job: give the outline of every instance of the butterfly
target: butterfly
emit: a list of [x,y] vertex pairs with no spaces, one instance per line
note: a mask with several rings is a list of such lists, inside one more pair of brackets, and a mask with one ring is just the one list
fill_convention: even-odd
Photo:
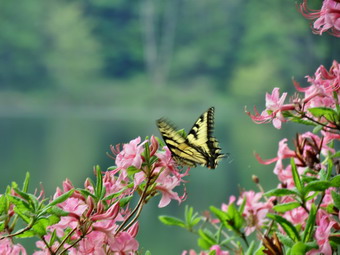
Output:
[[165,143],[171,152],[174,160],[180,165],[194,167],[198,164],[206,167],[210,169],[215,169],[219,161],[227,155],[221,153],[221,149],[216,138],[212,136],[214,125],[214,107],[211,107],[200,116],[194,124],[187,136],[182,134],[169,122],[166,119],[162,118],[156,121],[156,123]]

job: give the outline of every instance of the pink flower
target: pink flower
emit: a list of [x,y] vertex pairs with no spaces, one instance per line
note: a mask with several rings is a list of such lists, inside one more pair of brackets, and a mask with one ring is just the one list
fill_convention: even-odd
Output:
[[104,248],[106,244],[107,239],[105,234],[101,232],[96,231],[92,231],[94,232],[89,233],[85,238],[80,241],[77,248],[71,248],[69,254],[72,255],[83,255],[87,254],[92,255],[103,255],[107,254],[106,250]]
[[145,141],[140,144],[142,138],[138,137],[137,138],[131,141],[129,142],[131,143],[125,144],[123,146],[123,150],[117,154],[119,155],[116,156],[116,161],[115,162],[117,167],[126,169],[130,166],[133,166],[140,170],[143,160],[141,155],[144,150],[144,144],[147,142]]
[[[284,216],[282,216],[295,225],[302,224],[300,225],[305,226],[306,221],[309,215],[308,214],[302,207],[298,207],[286,212],[285,212]],[[287,200],[284,203],[282,200],[281,204],[282,204],[293,201],[292,200],[292,199]]]
[[331,246],[329,242],[329,237],[331,233],[331,229],[336,222],[332,220],[330,220],[329,216],[325,212],[319,211],[318,215],[317,216],[317,227],[314,236],[316,240],[319,247],[316,251],[315,249],[307,253],[309,255],[323,254],[326,255],[332,255],[332,250]]
[[257,229],[260,229],[267,220],[265,216],[269,211],[272,207],[272,205],[271,201],[262,202],[258,201],[263,197],[263,193],[256,193],[253,191],[246,191],[248,192],[243,192],[241,197],[237,200],[237,205],[241,205],[246,199],[245,207],[243,213],[244,217],[245,217],[247,222],[247,226],[245,230],[245,234],[248,236],[249,235]]
[[254,109],[255,115],[253,115],[249,112],[245,111],[251,118],[254,122],[258,124],[265,123],[272,121],[275,128],[280,129],[281,127],[281,123],[286,121],[284,118],[282,113],[283,111],[294,110],[294,105],[290,104],[284,105],[284,101],[287,95],[287,93],[283,93],[281,97],[279,95],[279,88],[274,88],[272,92],[272,94],[266,93],[266,108],[261,114],[261,116],[257,111],[255,107]]
[[15,255],[25,255],[27,254],[25,249],[22,245],[18,244],[14,244],[9,238],[5,238],[1,240],[0,241],[0,255],[10,255],[8,254]]
[[210,251],[215,251],[215,254],[218,255],[229,255],[229,252],[227,251],[222,251],[221,247],[218,245],[212,245],[214,246],[210,247]]
[[211,254],[211,251],[215,251],[216,252],[212,254],[219,255],[228,255],[230,254],[229,251],[223,251],[219,245],[214,245],[210,247],[209,252],[202,251],[198,253],[197,253],[193,250],[192,249],[188,251],[183,251],[181,255],[206,255]]
[[[329,71],[325,67],[321,65],[315,72],[314,76],[306,76],[307,80],[311,85],[305,88],[300,87],[299,83],[294,81],[294,85],[299,92],[303,92],[305,94],[303,99],[304,105],[304,110],[313,107],[324,107],[335,108],[336,101],[334,98],[333,92],[339,92],[340,84],[340,64],[334,60],[332,66]],[[312,116],[307,112],[311,118]]]
[[175,187],[179,186],[182,180],[177,178],[176,176],[168,176],[170,175],[165,176],[160,179],[161,175],[160,174],[159,181],[157,178],[157,183],[156,190],[160,191],[162,193],[162,197],[158,205],[161,208],[166,206],[170,203],[171,199],[177,200],[179,203],[183,201],[181,197],[179,197],[178,193],[173,191]]
[[120,232],[117,236],[113,238],[109,238],[109,243],[111,250],[111,251],[115,252],[114,254],[120,255],[135,254],[139,247],[139,244],[129,233],[125,232]]
[[300,11],[306,18],[311,19],[316,19],[313,26],[314,27],[313,32],[321,35],[324,31],[330,30],[329,33],[337,37],[340,37],[340,5],[339,1],[335,0],[324,0],[322,5],[321,10],[310,10],[307,5],[307,0],[303,0],[305,1],[300,5]]

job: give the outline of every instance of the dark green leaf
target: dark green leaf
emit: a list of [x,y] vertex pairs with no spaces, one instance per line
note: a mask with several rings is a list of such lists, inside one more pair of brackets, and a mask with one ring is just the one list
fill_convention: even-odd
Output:
[[182,227],[184,228],[185,227],[185,223],[180,219],[174,217],[168,216],[160,216],[158,217],[161,222],[166,225],[170,225]]
[[279,223],[286,233],[294,242],[299,241],[300,241],[300,237],[298,232],[292,223],[291,223],[287,220],[281,216],[272,214],[267,214],[267,217],[272,219]]
[[330,235],[329,238],[329,240],[333,242],[337,245],[340,245],[340,236],[338,235]]
[[295,195],[297,196],[299,195],[296,191],[288,189],[275,189],[271,190],[265,193],[264,196],[271,197],[269,196],[274,196],[278,197],[283,196]]
[[277,212],[283,213],[284,212],[289,211],[295,208],[298,208],[300,205],[300,203],[296,202],[290,202],[288,203],[280,204],[273,206],[273,209]]

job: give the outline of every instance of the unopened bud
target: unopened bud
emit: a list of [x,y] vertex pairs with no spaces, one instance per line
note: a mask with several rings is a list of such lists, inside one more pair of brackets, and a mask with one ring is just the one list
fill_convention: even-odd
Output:
[[255,175],[252,175],[252,180],[255,184],[259,184],[260,182],[259,178]]

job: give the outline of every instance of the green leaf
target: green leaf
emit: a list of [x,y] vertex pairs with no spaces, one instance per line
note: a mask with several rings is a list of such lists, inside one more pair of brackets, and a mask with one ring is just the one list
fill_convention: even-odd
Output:
[[105,187],[103,190],[103,178],[99,164],[98,166],[97,164],[95,168],[96,172],[96,182],[95,193],[96,197],[100,199],[104,197],[105,195]]
[[273,209],[277,212],[283,213],[284,212],[289,211],[293,209],[297,208],[301,205],[300,204],[299,202],[290,202],[288,203],[280,204],[273,206]]
[[298,191],[298,192],[302,193],[302,186],[299,174],[293,158],[291,158],[290,162],[291,166],[293,179],[296,187]]
[[321,117],[325,117],[328,121],[333,122],[334,122],[338,119],[338,115],[336,111],[330,108],[322,107],[315,107],[313,108],[309,108],[308,111],[314,116],[318,118]]
[[123,188],[119,191],[115,193],[109,195],[103,198],[104,201],[110,200],[117,197],[123,193],[127,188],[125,187]]
[[312,132],[315,134],[321,131],[323,127],[322,125],[317,125],[313,128]]
[[338,234],[334,235],[331,234],[329,237],[329,240],[333,242],[337,245],[340,245],[340,236]]
[[20,195],[20,197],[28,202],[30,202],[31,199],[30,198],[29,194],[20,190],[19,188],[13,188],[14,191],[19,195]]
[[340,208],[340,195],[339,193],[334,191],[333,189],[331,192],[331,195],[334,202],[334,204],[339,210]]
[[298,232],[294,225],[287,220],[281,216],[272,214],[267,214],[267,217],[272,219],[278,223],[279,223],[286,233],[294,242],[299,241],[300,241],[300,237]]
[[[200,237],[200,239],[204,242],[201,242],[199,241],[200,248],[201,247],[204,249],[208,249],[215,244],[216,244],[216,241],[212,233],[209,231],[205,229],[200,229],[199,228],[198,233]],[[204,246],[204,247],[200,245],[203,244]]]
[[4,221],[0,221],[0,232],[1,232],[5,229],[5,225]]
[[30,173],[28,172],[26,172],[25,180],[24,181],[22,190],[23,192],[27,192],[28,190],[29,183],[30,177]]
[[212,206],[210,208],[211,212],[215,215],[226,228],[236,231],[238,233],[240,233],[240,227],[241,229],[244,223],[244,219],[241,213],[237,209],[234,203],[233,203],[228,206],[228,211],[226,212]]
[[292,248],[290,247],[293,247],[294,243],[294,241],[286,235],[283,234],[278,232],[279,233],[276,233],[279,239],[284,246]]
[[312,204],[309,213],[309,217],[308,217],[305,229],[303,233],[303,235],[302,239],[304,243],[309,241],[312,237],[314,232],[314,228],[316,217],[317,210],[315,204]]
[[130,177],[137,173],[141,171],[141,170],[137,168],[134,166],[129,166],[127,169],[128,176],[130,176]]
[[151,253],[148,249],[145,253],[145,255],[151,255]]
[[322,192],[329,188],[331,185],[332,184],[328,181],[313,181],[309,183],[304,187],[303,192],[305,194],[307,194],[312,191],[318,191]]
[[183,227],[184,229],[185,225],[185,224],[181,219],[169,216],[165,216],[163,215],[158,217],[161,222],[166,225],[169,225]]
[[340,187],[340,175],[336,175],[338,176],[333,177],[330,181],[332,187],[338,187],[336,188]]
[[36,232],[32,229],[31,229],[29,230],[28,230],[18,235],[15,236],[18,238],[28,238],[36,236]]
[[37,235],[40,236],[44,236],[47,232],[47,228],[50,224],[49,225],[49,220],[45,218],[40,218],[42,219],[37,220],[32,227],[32,228]]
[[255,251],[255,244],[254,240],[252,241],[251,242],[245,254],[246,255],[253,255]]
[[53,207],[49,207],[46,211],[46,212],[60,217],[64,216],[68,216],[69,214],[69,212],[67,212],[61,209],[60,207],[56,206],[51,206]]
[[269,196],[274,196],[278,197],[283,196],[295,195],[297,196],[299,195],[298,192],[294,191],[295,190],[285,189],[274,189],[269,191],[265,193],[264,192],[264,196],[271,197]]
[[0,215],[5,214],[3,213],[7,213],[8,209],[8,203],[7,196],[5,194],[1,194],[3,195],[0,195]]
[[293,120],[293,122],[305,125],[315,126],[318,125],[314,122],[308,120],[302,119],[299,117],[292,116],[294,117],[289,117],[292,122]]
[[14,210],[18,211],[16,212],[26,213],[30,211],[31,211],[31,209],[28,203],[22,199],[18,197],[10,195],[8,197],[9,202],[15,205]]
[[120,207],[123,207],[130,202],[133,197],[132,194],[131,196],[127,196],[122,198],[122,199],[119,200],[119,203]]
[[67,192],[63,194],[56,198],[45,207],[51,207],[53,206],[61,203],[68,199],[74,192],[76,190],[72,189]]
[[298,255],[305,255],[307,251],[307,245],[302,242],[298,242],[294,244],[291,250],[291,254]]
[[201,218],[201,217],[196,216],[198,215],[197,211],[195,214],[193,207],[186,206],[185,209],[185,223],[187,227],[187,228],[192,229],[196,224],[200,222]]

